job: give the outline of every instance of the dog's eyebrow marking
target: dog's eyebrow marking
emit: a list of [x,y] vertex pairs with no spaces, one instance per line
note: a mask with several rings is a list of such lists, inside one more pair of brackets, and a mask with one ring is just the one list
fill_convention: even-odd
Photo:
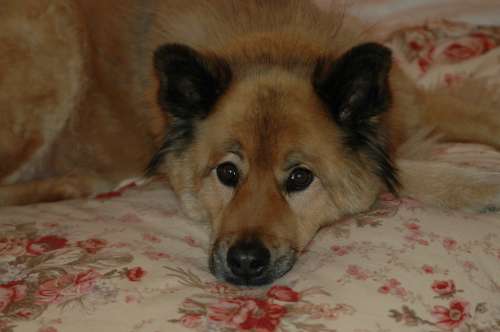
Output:
[[227,153],[230,153],[235,155],[240,158],[238,159],[244,160],[244,156],[242,152],[242,147],[241,143],[235,140],[230,140],[225,143],[224,144],[223,151]]
[[290,151],[286,156],[285,161],[283,166],[283,170],[286,172],[289,171],[294,168],[301,165],[308,165],[313,158],[309,155],[305,153],[296,151]]

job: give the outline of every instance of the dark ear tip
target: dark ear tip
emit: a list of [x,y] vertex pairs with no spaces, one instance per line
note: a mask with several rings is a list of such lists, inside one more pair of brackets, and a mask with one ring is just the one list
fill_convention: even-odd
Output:
[[387,61],[391,61],[393,53],[391,49],[384,45],[379,43],[373,42],[368,42],[359,45],[352,48],[348,53],[362,53],[368,55],[379,57]]
[[380,43],[376,42],[368,42],[360,44],[354,48],[359,47],[360,47],[373,50],[374,51],[378,51],[382,53],[388,54],[392,54],[392,52],[390,48]]
[[317,60],[315,68],[313,72],[313,83],[315,86],[321,84],[323,80],[327,79],[331,71],[336,65],[349,59],[357,58],[370,59],[387,70],[392,65],[392,50],[382,44],[374,42],[367,42],[355,46],[349,50],[337,61],[332,61],[326,57],[322,57]]
[[163,68],[169,63],[176,60],[183,60],[195,57],[198,55],[194,50],[189,47],[185,45],[174,43],[169,44],[165,44],[157,48],[154,52],[153,58],[154,62],[154,66],[157,70],[161,70]]
[[153,64],[159,84],[158,93],[158,102],[165,111],[179,118],[190,118],[206,116],[217,99],[228,85],[231,78],[230,68],[223,60],[209,53],[205,54],[183,44],[166,44],[157,48],[154,54]]
[[177,43],[168,43],[170,44],[165,44],[158,47],[155,53],[161,55],[165,54],[182,55],[180,56],[186,55],[190,55],[196,52],[190,47],[186,45]]

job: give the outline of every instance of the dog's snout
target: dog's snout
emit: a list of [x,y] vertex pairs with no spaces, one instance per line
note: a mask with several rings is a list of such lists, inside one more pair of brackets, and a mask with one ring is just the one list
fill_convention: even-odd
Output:
[[280,277],[291,269],[296,259],[296,251],[292,249],[290,242],[286,241],[278,242],[276,238],[255,236],[251,237],[229,236],[225,236],[218,239],[214,244],[209,263],[211,272],[218,278],[230,283],[237,285],[250,286],[259,286],[271,283],[275,279]]
[[227,253],[227,264],[234,275],[240,278],[247,280],[258,277],[267,269],[270,263],[270,251],[258,240],[252,240],[250,241],[240,241],[230,247]]

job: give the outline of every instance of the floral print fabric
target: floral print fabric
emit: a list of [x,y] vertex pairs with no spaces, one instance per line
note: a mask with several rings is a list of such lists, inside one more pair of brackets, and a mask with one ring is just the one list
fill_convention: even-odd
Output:
[[[498,212],[479,214],[437,210],[410,199],[383,194],[371,211],[339,222],[322,230],[304,252],[293,270],[273,285],[259,288],[240,288],[215,280],[209,272],[207,263],[209,226],[191,221],[181,215],[174,195],[159,181],[138,187],[133,186],[89,200],[9,208],[0,210],[0,332],[78,332],[82,331],[139,332],[174,331],[295,331],[318,332],[349,331],[361,332],[438,331],[500,331],[500,216]],[[398,52],[398,58],[417,81],[432,71],[449,73],[450,65],[467,67],[467,61],[477,61],[498,49],[498,30],[442,22],[395,32],[387,42]],[[500,172],[500,154],[488,148],[474,145],[441,145],[435,157],[443,161],[471,165]],[[489,70],[499,70],[498,60],[488,63]],[[425,70],[418,64],[425,58],[431,62]],[[445,85],[447,80],[438,80],[438,85]],[[449,30],[459,31],[461,38]]]
[[452,87],[458,86],[466,79],[481,79],[498,83],[498,77],[500,73],[499,59],[500,55],[500,27],[486,26],[476,26],[444,20],[430,22],[424,25],[405,27],[390,34],[385,42],[393,49],[400,64],[407,74],[419,81],[420,84],[434,88],[440,86]]

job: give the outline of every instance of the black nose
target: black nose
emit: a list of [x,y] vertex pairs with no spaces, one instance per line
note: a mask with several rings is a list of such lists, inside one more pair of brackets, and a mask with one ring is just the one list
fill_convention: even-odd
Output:
[[238,277],[247,280],[260,276],[266,269],[269,265],[270,261],[270,251],[258,240],[252,240],[248,241],[240,241],[229,248],[227,255],[227,263],[233,274]]

